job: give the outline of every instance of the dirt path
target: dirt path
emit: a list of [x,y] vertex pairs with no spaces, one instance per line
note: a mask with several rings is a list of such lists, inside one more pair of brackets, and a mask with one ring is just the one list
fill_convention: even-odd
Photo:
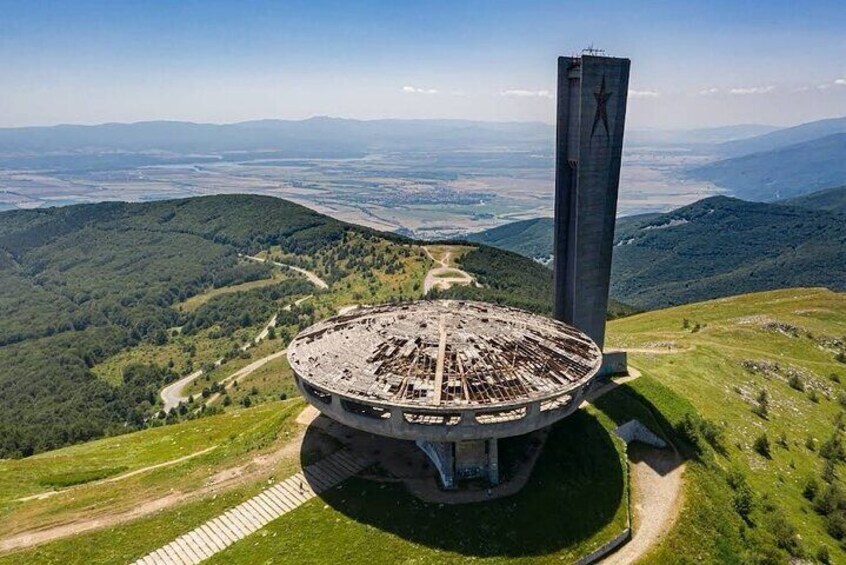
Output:
[[310,282],[320,289],[328,289],[329,285],[315,273],[299,267],[259,257],[238,254],[242,257],[246,259],[258,262],[267,263],[277,266],[295,271],[307,277]]
[[141,468],[130,471],[114,477],[110,477],[76,486],[72,486],[64,489],[49,491],[17,499],[16,502],[25,502],[31,500],[42,500],[58,494],[67,492],[71,490],[94,485],[111,483],[116,482],[144,473],[154,470],[174,465],[194,458],[209,452],[217,448],[217,446],[213,446],[194,453],[171,460]]
[[430,292],[434,288],[445,290],[454,285],[466,285],[477,284],[474,277],[468,273],[456,267],[450,266],[451,251],[446,251],[440,259],[436,259],[426,246],[422,247],[427,256],[438,266],[434,267],[428,271],[424,280],[424,296]]
[[[196,379],[203,375],[204,371],[199,369],[163,388],[159,394],[163,402],[163,409],[166,413],[175,408],[181,403],[190,400],[187,396],[182,395],[182,390]],[[251,347],[258,344],[269,335],[270,328],[276,325],[277,316],[275,314],[269,322],[265,325],[257,336],[250,342],[240,347],[240,350],[245,351]],[[223,357],[214,362],[214,367],[219,367],[223,362]]]
[[306,428],[302,427],[296,436],[273,452],[256,456],[247,462],[219,472],[209,478],[204,486],[196,490],[188,492],[176,492],[146,501],[126,511],[111,513],[74,522],[16,534],[10,537],[0,540],[0,554],[33,546],[90,531],[116,526],[175,506],[190,501],[220,492],[251,480],[263,480],[265,475],[278,463],[289,458],[295,458],[299,455]]
[[634,526],[631,540],[614,553],[602,561],[602,565],[628,565],[643,557],[671,528],[678,517],[682,504],[683,473],[685,468],[679,455],[672,450],[655,448],[632,442],[628,449],[630,464]]
[[[682,477],[685,467],[681,458],[675,450],[667,449],[658,449],[635,442],[627,446],[632,491],[631,496],[634,518],[632,538],[618,550],[600,562],[604,565],[628,565],[638,560],[650,550],[672,526],[677,518],[681,508],[683,482]],[[590,393],[584,401],[583,406],[617,387],[640,377],[642,373],[636,368],[629,366],[627,376],[615,378],[609,383]],[[660,354],[674,351],[660,350]]]

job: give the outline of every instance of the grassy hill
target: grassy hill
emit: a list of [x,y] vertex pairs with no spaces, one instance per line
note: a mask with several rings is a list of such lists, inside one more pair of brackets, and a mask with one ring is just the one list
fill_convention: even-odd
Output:
[[[846,562],[843,541],[844,486],[843,423],[846,413],[846,295],[820,289],[790,289],[721,299],[637,315],[610,323],[609,344],[630,349],[630,363],[645,374],[618,392],[646,401],[681,436],[692,451],[685,476],[685,502],[676,527],[645,563],[787,563],[790,557],[813,559],[828,549],[830,563]],[[597,407],[611,410],[600,401]]]
[[[248,195],[141,204],[114,203],[0,215],[3,341],[0,351],[0,457],[40,454],[0,462],[0,541],[68,526],[66,538],[0,556],[0,564],[129,562],[235,505],[338,446],[327,440],[299,448],[301,399],[278,399],[294,392],[289,368],[280,357],[227,393],[232,406],[200,412],[199,402],[160,420],[157,393],[164,383],[223,354],[233,355],[190,389],[199,398],[221,379],[256,359],[236,351],[273,315],[280,317],[279,336],[254,348],[257,356],[279,353],[292,333],[346,304],[400,300],[420,296],[423,276],[431,263],[415,245],[335,221],[284,201]],[[220,563],[251,563],[259,559],[316,563],[339,557],[352,563],[424,562],[483,563],[569,562],[617,534],[624,523],[626,481],[620,444],[609,431],[636,417],[673,442],[687,459],[680,519],[644,563],[783,563],[800,559],[837,563],[846,561],[846,437],[846,295],[823,289],[800,288],[737,296],[630,316],[609,324],[608,345],[628,348],[631,364],[643,374],[557,426],[526,489],[514,498],[458,508],[421,504],[377,468],[336,488],[216,556]],[[709,199],[665,215],[631,218],[618,228],[618,243],[640,255],[626,276],[674,300],[693,300],[697,293],[781,281],[780,274],[810,278],[820,265],[842,281],[846,246],[842,216],[822,211],[720,198]],[[482,245],[461,255],[458,263],[484,285],[450,289],[445,295],[490,300],[548,313],[552,272],[536,261]],[[328,291],[317,291],[291,272],[242,260],[239,251],[306,267],[330,282]],[[315,295],[301,307],[285,309],[308,294]],[[78,532],[74,525],[106,520]]]
[[[536,472],[521,495],[492,503],[458,507],[423,504],[376,470],[344,484],[279,519],[214,558],[220,563],[250,563],[271,558],[281,563],[321,562],[341,551],[346,562],[391,563],[401,560],[455,563],[527,563],[572,560],[620,526],[618,454],[608,441],[608,430],[635,417],[674,442],[687,459],[680,515],[673,528],[641,563],[787,563],[792,559],[836,563],[846,559],[841,543],[846,531],[842,526],[846,510],[843,439],[846,417],[846,356],[846,295],[820,289],[790,289],[722,299],[636,315],[610,323],[609,342],[629,349],[630,361],[643,375],[609,393],[556,428]],[[106,563],[130,561],[245,499],[266,485],[268,476],[281,477],[295,469],[297,462],[283,456],[275,466],[263,467],[256,461],[273,460],[272,453],[282,453],[298,427],[292,419],[304,404],[294,399],[68,448],[22,460],[0,462],[0,524],[10,533],[82,517],[107,516],[174,491],[185,500],[158,513],[0,557],[0,564],[64,562]],[[252,461],[259,471],[213,491],[202,490],[209,480]],[[61,491],[52,497],[17,500],[50,489]],[[457,526],[445,534],[440,527],[445,523]]]

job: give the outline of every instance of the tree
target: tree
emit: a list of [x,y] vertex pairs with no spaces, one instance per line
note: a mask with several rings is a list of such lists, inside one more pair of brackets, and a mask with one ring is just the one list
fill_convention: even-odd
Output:
[[757,406],[753,410],[753,412],[763,419],[768,419],[769,401],[768,394],[766,389],[762,389],[759,393],[757,397]]
[[762,435],[757,436],[753,443],[753,449],[762,456],[768,459],[771,458],[771,449],[770,442],[765,432],[761,434]]

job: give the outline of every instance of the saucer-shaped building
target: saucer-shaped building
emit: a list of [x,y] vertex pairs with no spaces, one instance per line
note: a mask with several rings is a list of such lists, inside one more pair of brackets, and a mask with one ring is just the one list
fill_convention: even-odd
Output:
[[324,320],[302,331],[288,346],[288,357],[298,387],[306,399],[325,415],[348,426],[383,436],[415,441],[434,462],[446,487],[453,487],[458,479],[484,477],[494,484],[498,483],[497,438],[526,434],[547,426],[575,411],[600,370],[603,355],[595,343],[582,332],[562,322],[512,308],[477,302],[449,300],[423,300],[410,303],[362,308]]

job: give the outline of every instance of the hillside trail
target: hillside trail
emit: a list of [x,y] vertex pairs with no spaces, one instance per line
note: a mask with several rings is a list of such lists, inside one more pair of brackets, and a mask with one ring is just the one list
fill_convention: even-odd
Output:
[[[189,400],[187,396],[182,395],[182,390],[195,380],[204,374],[204,370],[200,369],[188,375],[163,388],[160,393],[163,403],[163,409],[166,413],[180,404]],[[237,371],[238,376],[231,375],[222,381],[229,382],[247,375],[254,371],[264,364],[285,354],[286,349],[264,357]],[[275,314],[254,339],[241,347],[241,351],[246,351],[250,348],[259,344],[268,337],[271,328],[276,326],[277,316]],[[313,297],[312,294],[294,301],[294,305],[298,306]],[[221,358],[214,362],[215,367],[220,367],[225,359]],[[293,306],[289,304],[282,309],[289,312]],[[220,397],[219,393],[214,394],[213,399]]]
[[239,254],[240,257],[250,260],[263,263],[268,263],[280,267],[292,270],[306,276],[310,282],[320,289],[328,289],[329,285],[321,278],[313,272],[300,267],[255,256]]
[[680,456],[674,450],[654,448],[636,443],[631,443],[628,448],[630,467],[634,521],[631,539],[618,550],[600,562],[604,565],[626,565],[636,562],[655,546],[672,527],[678,518],[683,502],[683,477],[685,466]]
[[[682,458],[675,449],[659,449],[635,442],[628,445],[627,452],[629,461],[632,509],[634,516],[631,539],[612,554],[599,562],[605,565],[627,565],[637,561],[656,545],[671,528],[677,519],[683,503],[683,477],[685,466]],[[621,385],[639,378],[643,374],[630,364],[627,376],[615,379],[589,394],[582,406],[595,400],[604,394]],[[670,353],[666,350],[658,350],[662,353]],[[674,350],[678,354],[684,350]]]
[[424,296],[435,288],[442,290],[448,289],[454,285],[467,285],[478,284],[473,276],[466,272],[456,267],[450,265],[451,251],[446,251],[440,259],[436,259],[427,247],[423,246],[424,253],[437,265],[428,271],[424,280]]
[[209,452],[217,448],[217,446],[212,446],[202,450],[174,459],[136,469],[116,476],[98,480],[81,485],[77,485],[58,490],[52,490],[16,499],[15,502],[24,502],[32,500],[42,500],[61,493],[62,494],[74,489],[118,482],[140,474],[177,464],[194,458]]
[[87,532],[112,527],[159,512],[169,509],[177,505],[196,500],[209,495],[214,495],[252,480],[264,480],[267,473],[277,464],[286,459],[297,458],[300,454],[305,433],[312,415],[311,411],[304,411],[296,422],[301,425],[297,433],[275,451],[270,453],[257,455],[245,463],[220,471],[210,477],[202,487],[188,492],[175,492],[141,502],[130,509],[77,520],[73,522],[17,533],[12,536],[0,539],[0,555],[11,551],[23,549]]

